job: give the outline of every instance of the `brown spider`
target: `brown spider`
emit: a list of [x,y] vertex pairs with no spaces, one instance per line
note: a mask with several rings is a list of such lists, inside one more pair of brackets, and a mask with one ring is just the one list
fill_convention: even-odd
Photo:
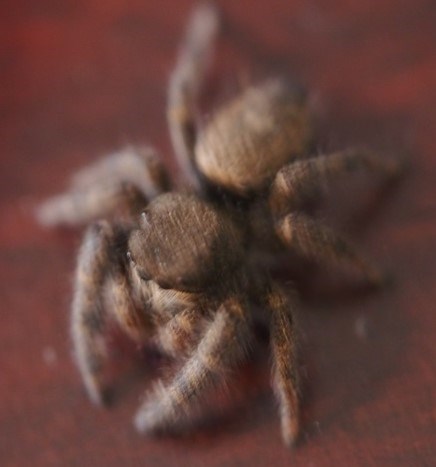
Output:
[[244,357],[253,338],[254,306],[262,310],[269,324],[273,363],[273,387],[279,403],[283,439],[288,446],[296,441],[299,433],[299,380],[297,372],[293,293],[285,293],[279,285],[270,279],[265,265],[253,258],[258,250],[290,249],[313,259],[343,262],[355,268],[373,283],[380,283],[381,273],[345,240],[310,216],[298,210],[304,200],[322,185],[325,178],[363,168],[393,176],[401,169],[399,161],[380,158],[369,152],[351,149],[324,156],[307,157],[311,134],[310,116],[304,95],[279,78],[246,89],[241,95],[218,111],[202,130],[197,130],[195,106],[218,25],[217,11],[208,3],[195,9],[170,83],[168,117],[173,146],[191,188],[191,193],[168,191],[166,172],[155,154],[150,148],[129,148],[99,162],[77,174],[69,191],[44,203],[38,211],[39,220],[46,225],[76,225],[123,212],[124,218],[95,222],[86,232],[78,258],[71,322],[73,343],[78,367],[90,399],[98,405],[104,402],[105,331],[108,321],[115,320],[126,333],[139,343],[152,342],[169,355],[181,359],[181,367],[171,380],[157,384],[136,413],[135,424],[140,432],[159,432],[190,412],[204,393]]

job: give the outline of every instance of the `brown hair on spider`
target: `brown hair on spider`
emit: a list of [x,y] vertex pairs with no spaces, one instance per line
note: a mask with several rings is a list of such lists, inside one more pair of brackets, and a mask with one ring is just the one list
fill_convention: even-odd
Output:
[[216,111],[204,128],[198,130],[196,105],[219,24],[216,8],[209,4],[202,4],[194,11],[169,85],[168,120],[174,151],[191,193],[168,191],[168,176],[155,150],[149,147],[128,147],[76,173],[68,191],[45,202],[38,210],[38,218],[45,225],[79,225],[105,218],[87,229],[78,257],[71,317],[71,332],[77,365],[90,399],[98,405],[105,402],[105,338],[109,322],[115,322],[137,343],[152,343],[169,355],[182,360],[181,368],[170,378],[155,385],[136,413],[135,424],[140,432],[154,432],[169,429],[187,416],[210,387],[223,379],[247,354],[254,341],[255,308],[260,310],[269,326],[273,365],[272,383],[278,401],[282,436],[287,446],[295,443],[300,432],[297,339],[294,315],[296,307],[294,289],[288,285],[284,287],[269,277],[268,265],[254,259],[258,251],[291,251],[318,261],[335,262],[356,270],[371,283],[379,284],[383,279],[382,272],[347,240],[301,209],[303,202],[330,179],[342,174],[362,170],[389,176],[396,176],[403,169],[401,160],[380,157],[370,151],[352,148],[317,157],[308,153],[313,136],[309,107],[304,95],[279,77],[249,87],[233,100]]

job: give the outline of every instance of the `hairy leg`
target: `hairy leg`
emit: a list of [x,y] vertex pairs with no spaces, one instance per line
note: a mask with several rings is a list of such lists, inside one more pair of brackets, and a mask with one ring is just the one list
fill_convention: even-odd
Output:
[[130,147],[98,161],[92,165],[81,170],[73,177],[69,191],[49,199],[40,206],[37,211],[37,217],[41,224],[49,226],[62,225],[77,225],[86,223],[108,214],[120,206],[127,206],[131,211],[136,210],[137,205],[144,206],[147,200],[152,199],[160,193],[168,189],[168,179],[165,169],[154,151],[147,147]]
[[188,25],[186,35],[178,59],[176,66],[172,73],[169,84],[168,107],[167,113],[171,138],[177,159],[185,177],[190,184],[197,188],[199,184],[193,165],[194,149],[196,138],[196,124],[195,120],[196,104],[210,57],[214,40],[218,29],[218,15],[215,7],[210,3],[203,3],[195,10]]
[[299,434],[299,402],[298,397],[299,383],[297,363],[297,338],[293,313],[295,309],[295,301],[285,294],[278,287],[274,286],[267,297],[267,306],[272,311],[271,324],[271,339],[273,362],[273,369],[272,380],[274,391],[279,402],[282,436],[285,443],[289,446],[296,442]]
[[177,314],[167,323],[159,329],[155,338],[160,348],[169,355],[176,357],[188,354],[199,341],[201,331],[203,330],[206,320],[198,309],[194,308],[188,308]]
[[398,158],[383,158],[372,152],[360,149],[348,149],[330,154],[312,158],[296,161],[282,168],[277,174],[272,184],[269,197],[270,206],[274,215],[278,216],[299,208],[304,201],[320,191],[328,179],[337,175],[362,170],[381,173],[391,177],[398,176],[405,166],[405,160]]
[[99,405],[104,403],[102,383],[102,367],[106,356],[105,327],[107,317],[103,304],[102,290],[111,260],[109,251],[115,237],[114,231],[107,222],[100,222],[89,227],[86,233],[79,253],[75,279],[75,284],[71,318],[71,331],[76,361],[84,384],[91,401]]
[[333,263],[341,263],[356,270],[364,275],[367,280],[374,285],[378,285],[382,283],[384,279],[383,273],[360,253],[356,249],[351,243],[320,222],[306,215],[299,213],[293,213],[286,216],[276,223],[275,227],[277,235],[285,245],[303,256],[319,261],[327,261]]
[[217,311],[212,322],[206,330],[199,344],[176,376],[167,384],[162,384],[155,389],[138,411],[135,418],[135,424],[138,430],[142,432],[160,431],[183,416],[189,414],[196,402],[217,380],[222,379],[227,369],[233,365],[244,356],[251,332],[245,310],[240,302],[235,298],[229,298]]
[[139,343],[145,342],[150,336],[153,331],[153,324],[147,314],[145,306],[140,306],[136,303],[134,294],[132,292],[132,285],[126,272],[122,265],[118,265],[107,280],[105,288],[105,301],[107,308],[125,333],[135,341]]

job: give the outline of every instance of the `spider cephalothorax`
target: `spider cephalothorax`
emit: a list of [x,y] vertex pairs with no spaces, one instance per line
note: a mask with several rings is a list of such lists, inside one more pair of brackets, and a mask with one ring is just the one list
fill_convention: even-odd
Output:
[[246,353],[253,338],[254,306],[263,313],[270,330],[273,365],[273,385],[279,404],[283,439],[288,445],[296,441],[299,431],[298,380],[293,291],[285,290],[269,278],[266,264],[254,258],[259,250],[275,251],[289,249],[314,259],[342,262],[357,269],[370,282],[379,283],[382,277],[378,270],[347,241],[300,209],[305,199],[319,189],[327,178],[361,168],[394,176],[401,168],[400,161],[378,157],[371,152],[353,149],[316,157],[308,155],[312,136],[309,109],[303,92],[284,80],[275,78],[247,89],[238,97],[218,110],[201,131],[197,130],[195,105],[218,23],[215,9],[208,3],[194,12],[180,56],[170,81],[168,115],[170,131],[176,155],[185,175],[188,192],[169,191],[165,170],[152,149],[130,147],[103,160],[77,174],[69,191],[44,203],[38,211],[39,221],[51,225],[62,224],[77,225],[107,217],[88,228],[79,254],[72,311],[72,335],[77,363],[90,398],[96,403],[102,403],[105,388],[103,366],[106,353],[103,345],[107,323],[114,320],[133,339],[141,343],[152,343],[184,363],[173,378],[156,386],[138,410],[134,423],[140,431],[149,432],[169,427],[191,410],[210,386],[224,377]]
[[139,228],[131,233],[129,241],[129,252],[143,278],[153,278],[161,287],[181,290],[194,291],[216,286],[216,280],[225,277],[240,264],[244,257],[244,247],[242,233],[233,219],[226,212],[218,210],[195,196],[169,193],[160,196],[150,203],[140,217]]

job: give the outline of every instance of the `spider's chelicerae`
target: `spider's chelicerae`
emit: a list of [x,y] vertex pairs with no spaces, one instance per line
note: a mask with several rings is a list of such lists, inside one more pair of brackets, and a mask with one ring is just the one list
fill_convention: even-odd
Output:
[[189,189],[182,192],[169,191],[166,173],[154,151],[148,147],[128,148],[84,169],[74,177],[69,191],[44,203],[38,211],[39,220],[46,225],[77,225],[105,218],[92,224],[86,232],[78,258],[71,318],[71,330],[77,364],[90,399],[98,405],[104,402],[105,333],[108,321],[115,321],[137,343],[153,343],[166,353],[180,360],[180,367],[173,377],[156,385],[136,412],[135,425],[140,432],[155,432],[169,427],[188,414],[202,396],[245,356],[253,340],[254,309],[262,311],[269,325],[273,366],[272,383],[279,404],[282,434],[286,444],[295,443],[299,432],[299,381],[297,369],[293,294],[268,277],[267,267],[253,253],[289,249],[312,259],[344,263],[356,269],[371,283],[379,283],[382,275],[350,243],[299,208],[306,198],[322,186],[327,178],[361,169],[393,176],[399,172],[401,164],[398,160],[381,158],[368,151],[350,149],[315,157],[308,155],[312,135],[309,111],[305,95],[282,79],[271,79],[259,85],[250,87],[215,113],[208,123],[198,129],[196,105],[219,21],[215,8],[208,4],[197,8],[192,16],[169,86],[168,120],[174,149]]

